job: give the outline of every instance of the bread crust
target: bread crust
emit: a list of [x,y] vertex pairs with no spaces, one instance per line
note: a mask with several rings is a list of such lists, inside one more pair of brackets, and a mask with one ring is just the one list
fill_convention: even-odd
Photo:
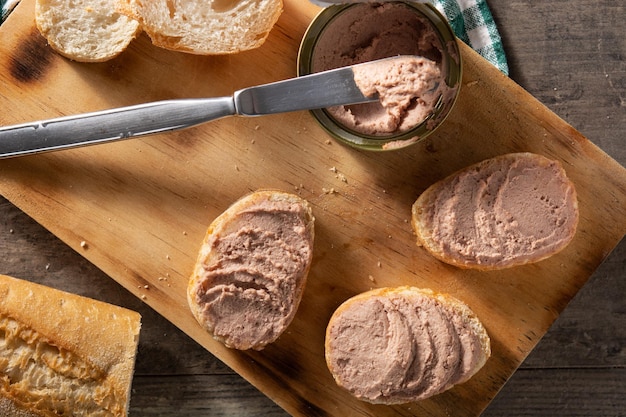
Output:
[[0,417],[46,417],[46,415],[35,410],[30,409],[26,407],[20,403],[14,398],[7,396],[4,392],[0,391]]
[[[554,255],[566,247],[574,237],[577,227],[579,214],[577,197],[574,185],[567,177],[565,171],[559,163],[537,154],[524,152],[506,154],[482,161],[462,169],[435,183],[426,189],[417,199],[413,205],[411,223],[417,239],[417,245],[423,247],[434,257],[445,263],[464,269],[472,269],[485,271],[502,269],[519,266],[544,260]],[[475,259],[468,255],[462,255],[453,251],[446,253],[443,246],[448,246],[453,242],[442,242],[434,238],[434,226],[430,219],[434,216],[434,208],[440,195],[444,189],[454,183],[460,176],[472,171],[478,171],[484,169],[490,165],[501,163],[511,165],[521,160],[529,161],[540,168],[553,167],[557,172],[556,177],[565,184],[562,197],[566,201],[565,205],[572,208],[571,217],[563,227],[566,235],[560,243],[548,251],[539,251],[529,254],[522,254],[500,261],[486,261]],[[537,184],[538,189],[544,184]]]
[[[3,354],[0,363],[0,411],[10,410],[11,415],[28,415],[55,416],[71,411],[74,416],[125,416],[128,411],[132,378],[140,328],[140,315],[135,312],[116,306],[0,274],[0,322]],[[30,387],[37,385],[37,390],[33,391]],[[10,375],[6,373],[5,369],[11,369]]]
[[[314,235],[314,218],[311,207],[307,201],[295,195],[277,190],[258,190],[243,197],[235,202],[214,220],[209,226],[199,252],[187,289],[187,296],[190,309],[199,324],[217,340],[229,347],[242,350],[249,349],[259,350],[276,340],[293,319],[303,295],[312,259]],[[216,334],[216,327],[218,323],[208,318],[203,312],[206,305],[198,299],[198,290],[208,285],[204,277],[208,265],[219,265],[224,254],[217,248],[216,243],[225,235],[236,231],[240,227],[244,227],[237,218],[239,214],[264,202],[276,202],[292,204],[302,207],[302,219],[305,229],[306,249],[302,256],[306,258],[304,268],[296,275],[287,277],[286,280],[291,280],[295,283],[293,293],[289,295],[293,297],[292,308],[284,312],[283,327],[279,329],[271,340],[260,341],[247,339],[237,340],[231,335],[222,335]],[[247,252],[247,257],[253,257],[253,251]]]
[[[339,386],[352,392],[354,388],[345,386],[342,380],[341,374],[342,370],[333,362],[333,337],[331,330],[346,312],[359,304],[376,297],[389,298],[387,299],[402,298],[410,304],[417,303],[423,297],[430,298],[438,301],[442,312],[450,318],[456,315],[471,332],[479,344],[477,351],[473,353],[473,366],[462,374],[453,383],[449,383],[439,387],[428,387],[429,394],[425,396],[421,393],[413,397],[404,395],[391,395],[378,398],[374,400],[370,398],[359,398],[366,401],[379,404],[399,404],[421,400],[444,391],[467,381],[481,369],[491,355],[491,347],[489,335],[480,320],[468,306],[458,299],[448,294],[438,293],[430,289],[407,286],[389,287],[375,289],[358,294],[347,300],[338,307],[332,315],[326,330],[325,345],[325,357],[328,368],[336,382]],[[392,385],[398,381],[383,381],[380,385]],[[410,345],[405,348],[410,349]]]

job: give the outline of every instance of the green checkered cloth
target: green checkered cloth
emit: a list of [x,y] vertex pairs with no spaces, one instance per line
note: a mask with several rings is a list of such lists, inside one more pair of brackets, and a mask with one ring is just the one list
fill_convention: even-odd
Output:
[[0,0],[0,24],[3,22],[8,15],[18,2],[20,0]]
[[[488,6],[485,0],[430,0],[440,12],[446,17],[457,36],[503,72],[508,75],[508,66],[500,35]],[[0,25],[19,0],[0,0],[1,10]],[[429,0],[416,0],[425,2]],[[312,0],[317,3],[321,2]]]
[[504,73],[508,75],[509,71],[506,56],[503,47],[501,38],[489,8],[485,0],[433,0],[432,2],[439,11],[445,15],[457,37],[463,41],[498,68]]

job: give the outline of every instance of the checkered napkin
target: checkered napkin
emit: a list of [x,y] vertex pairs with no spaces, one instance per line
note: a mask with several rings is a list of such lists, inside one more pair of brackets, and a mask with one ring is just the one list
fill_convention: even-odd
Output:
[[[503,72],[508,75],[508,66],[501,39],[492,15],[485,0],[430,0],[435,6],[446,17],[457,36]],[[0,25],[19,0],[0,0],[1,10]],[[324,0],[312,1],[319,4]],[[429,0],[416,0],[425,2]]]
[[0,24],[3,22],[10,12],[17,4],[19,0],[0,0]]
[[508,66],[500,35],[488,6],[485,0],[433,0],[432,2],[439,11],[446,17],[457,37],[463,41],[498,68],[504,73],[508,75]]

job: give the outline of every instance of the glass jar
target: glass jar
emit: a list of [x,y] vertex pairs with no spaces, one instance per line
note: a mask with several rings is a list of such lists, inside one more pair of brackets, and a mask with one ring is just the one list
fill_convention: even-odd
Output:
[[410,55],[423,56],[438,63],[448,93],[441,95],[426,118],[411,128],[384,134],[362,132],[335,119],[327,109],[311,110],[312,115],[331,136],[341,142],[360,149],[383,151],[402,148],[422,140],[432,133],[446,118],[458,97],[462,74],[461,53],[454,33],[443,15],[431,4],[392,1],[383,3],[355,3],[330,6],[322,10],[314,19],[305,33],[298,54],[298,75],[304,75],[336,67],[399,55]]

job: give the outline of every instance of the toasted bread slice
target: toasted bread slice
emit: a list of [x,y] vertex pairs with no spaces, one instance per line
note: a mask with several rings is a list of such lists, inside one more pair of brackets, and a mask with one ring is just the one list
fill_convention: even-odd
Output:
[[576,190],[560,163],[539,155],[530,153],[512,153],[489,159],[467,167],[432,185],[419,196],[412,208],[412,225],[417,237],[418,244],[440,260],[458,267],[482,270],[493,270],[507,268],[541,261],[564,249],[574,237],[577,227],[579,214]]
[[491,354],[490,339],[482,323],[467,305],[450,295],[439,294],[427,289],[404,286],[371,290],[350,298],[337,308],[330,320],[326,330],[325,351],[327,365],[337,384],[361,400],[377,404],[399,404],[422,400],[434,396],[468,380],[482,368]]
[[278,191],[257,191],[246,196],[236,202],[211,223],[201,247],[194,271],[188,286],[188,300],[190,308],[199,323],[217,339],[229,347],[242,350],[249,349],[260,350],[277,339],[292,321],[302,297],[312,259],[314,232],[314,219],[311,208],[306,201],[295,195]]

